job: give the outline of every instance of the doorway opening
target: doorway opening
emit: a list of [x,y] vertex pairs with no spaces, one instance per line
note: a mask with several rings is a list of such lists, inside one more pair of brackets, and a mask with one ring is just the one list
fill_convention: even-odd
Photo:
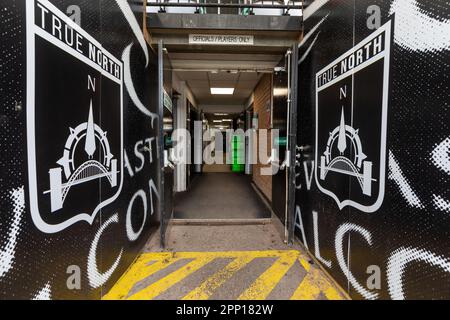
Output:
[[[165,84],[165,90],[170,89],[173,104],[172,111],[173,124],[167,134],[173,136],[167,157],[173,168],[173,191],[172,220],[180,223],[211,223],[216,220],[225,223],[269,223],[275,216],[285,224],[286,212],[286,182],[287,168],[284,157],[286,153],[288,127],[288,77],[287,54],[211,53],[201,52],[191,53],[171,52],[167,50],[168,61],[164,64],[164,74],[170,73],[170,84]],[[185,145],[187,163],[180,160],[180,154],[174,151],[181,142]],[[183,129],[189,133],[188,138],[180,140],[175,131]]]

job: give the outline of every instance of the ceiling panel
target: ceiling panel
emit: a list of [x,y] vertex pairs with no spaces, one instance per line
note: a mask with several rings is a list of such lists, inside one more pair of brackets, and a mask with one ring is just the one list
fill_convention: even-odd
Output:
[[194,95],[195,95],[197,99],[202,99],[202,98],[210,96],[210,88],[206,87],[193,87],[191,89]]
[[202,105],[202,110],[206,113],[220,113],[237,114],[243,111],[244,107],[241,105]]
[[[224,72],[213,73],[206,71],[186,71],[175,71],[179,78],[187,83],[199,104],[224,105],[243,105],[248,100],[261,77],[263,73],[251,72],[232,73]],[[210,91],[210,87],[231,87],[235,88],[233,95],[211,95]]]
[[231,81],[217,81],[211,80],[210,83],[211,87],[231,87],[235,88],[236,86],[236,82],[235,80]]
[[236,85],[236,88],[239,89],[248,89],[253,90],[257,83],[257,81],[253,80],[252,81],[242,80],[240,79]]
[[225,72],[211,73],[211,71],[208,75],[210,80],[219,80],[223,81],[226,80],[231,81],[235,81],[238,79],[239,75],[239,73],[231,73]]
[[240,80],[244,81],[248,81],[253,80],[251,81],[256,81],[260,79],[262,75],[262,73],[252,72],[242,72],[240,75]]
[[207,80],[188,80],[188,84],[190,88],[198,88],[198,87],[202,88],[207,87],[209,88],[209,81]]
[[239,97],[243,97],[245,98],[249,97],[252,93],[253,90],[249,89],[241,89],[239,90],[235,90],[235,91],[234,95]]
[[243,98],[232,96],[230,96],[224,99],[225,98],[219,98],[216,96],[211,96],[203,99],[201,104],[212,105],[225,105],[223,106],[230,105],[241,105],[245,102],[247,98]]
[[180,71],[176,73],[179,76],[180,80],[186,81],[191,80],[208,80],[207,75],[207,73],[203,71]]

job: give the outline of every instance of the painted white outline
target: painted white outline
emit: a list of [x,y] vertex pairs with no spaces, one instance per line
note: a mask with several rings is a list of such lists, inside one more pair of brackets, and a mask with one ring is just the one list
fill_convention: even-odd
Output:
[[126,0],[115,0],[119,8],[122,12],[128,23],[139,43],[143,51],[146,58],[146,63],[145,67],[147,67],[149,63],[149,53],[147,47],[145,38],[140,26],[130,6]]
[[[121,192],[123,183],[123,156],[123,76],[123,63],[108,52],[91,36],[52,4],[46,0],[35,0],[31,1],[26,1],[26,32],[27,54],[27,94],[26,101],[27,141],[28,163],[28,174],[30,205],[31,216],[36,227],[43,232],[48,233],[56,233],[80,221],[87,221],[91,226],[97,214],[102,208],[116,200]],[[103,75],[114,81],[120,85],[120,108],[121,120],[120,129],[121,133],[120,150],[121,155],[120,168],[120,184],[116,194],[98,204],[91,214],[85,213],[80,213],[61,223],[55,224],[49,224],[43,220],[39,212],[37,183],[36,174],[36,156],[35,133],[35,37],[39,36],[86,64],[100,72]],[[35,2],[39,2],[89,41],[96,45],[105,55],[116,63],[121,66],[121,73],[120,80],[105,71],[97,64],[56,38],[50,36],[40,28],[35,26],[34,11]]]
[[305,21],[308,19],[323,6],[330,1],[328,0],[315,0],[307,7],[303,10],[303,21]]
[[[379,209],[384,200],[385,186],[386,158],[387,146],[386,147],[387,127],[387,117],[388,103],[389,81],[390,55],[391,39],[391,28],[392,20],[390,20],[373,33],[361,41],[356,45],[316,73],[315,82],[315,90],[316,108],[315,123],[316,127],[315,132],[315,179],[318,187],[323,193],[328,195],[334,199],[338,205],[340,211],[346,206],[352,206],[364,212],[373,212]],[[382,118],[380,144],[380,175],[379,192],[377,200],[373,205],[367,206],[362,205],[352,200],[348,199],[341,202],[334,193],[322,187],[317,176],[318,154],[318,92],[321,91],[348,76],[353,75],[364,68],[376,62],[384,57],[383,91],[382,104]],[[366,44],[384,32],[385,34],[385,47],[383,51],[355,68],[346,72],[335,79],[322,86],[318,90],[317,85],[319,75],[332,66],[338,63],[345,57],[361,48]]]

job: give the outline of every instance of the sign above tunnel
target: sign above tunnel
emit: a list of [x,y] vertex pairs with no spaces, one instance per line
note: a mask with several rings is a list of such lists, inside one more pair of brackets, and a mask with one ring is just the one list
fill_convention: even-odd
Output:
[[[340,209],[348,205],[365,212],[374,212],[381,206],[384,197],[386,165],[386,144],[391,31],[391,22],[389,21],[354,47],[329,64],[317,73],[315,78],[316,96],[315,178],[319,189],[336,201]],[[342,188],[343,184],[349,188]]]
[[189,44],[208,45],[245,45],[250,46],[254,44],[254,36],[250,35],[231,35],[197,34],[189,34]]
[[116,199],[121,191],[123,176],[123,112],[122,108],[123,68],[122,62],[104,49],[101,44],[49,2],[45,0],[26,1],[27,13],[27,138],[30,209],[33,221],[37,228],[46,233],[58,232],[79,221],[85,221],[92,224],[96,215],[102,208]]

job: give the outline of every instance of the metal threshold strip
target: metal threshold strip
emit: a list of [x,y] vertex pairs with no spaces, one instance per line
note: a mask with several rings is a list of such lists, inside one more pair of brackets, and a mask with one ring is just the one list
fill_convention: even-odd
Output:
[[218,226],[223,225],[263,225],[272,223],[272,218],[255,218],[253,219],[172,219],[171,222],[172,225],[214,225]]

